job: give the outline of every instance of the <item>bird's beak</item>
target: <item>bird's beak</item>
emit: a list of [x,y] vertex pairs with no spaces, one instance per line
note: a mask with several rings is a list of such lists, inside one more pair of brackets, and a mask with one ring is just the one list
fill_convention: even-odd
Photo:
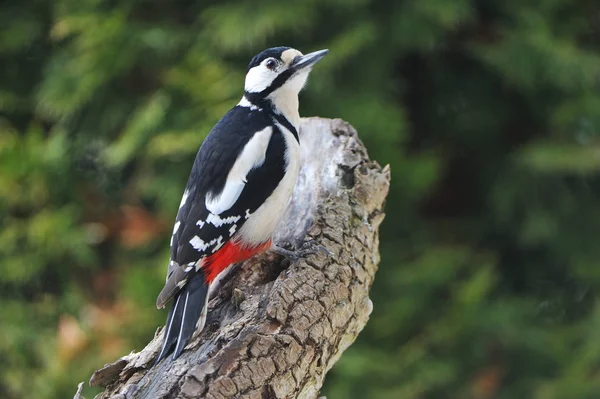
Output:
[[296,71],[309,67],[310,67],[316,63],[320,60],[328,53],[328,49],[326,49],[317,51],[301,56],[296,57],[293,61],[292,66]]

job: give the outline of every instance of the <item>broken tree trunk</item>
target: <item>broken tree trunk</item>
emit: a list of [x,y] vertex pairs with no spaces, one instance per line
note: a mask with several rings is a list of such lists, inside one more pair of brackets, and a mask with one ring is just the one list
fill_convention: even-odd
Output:
[[288,243],[297,248],[309,240],[325,248],[328,253],[318,252],[292,263],[270,253],[251,259],[235,269],[209,304],[209,312],[205,329],[191,341],[184,353],[176,360],[165,359],[155,367],[151,367],[162,345],[163,333],[160,329],[152,340],[141,352],[128,355],[94,373],[89,384],[107,387],[97,398],[306,398],[316,398],[327,373],[364,327],[373,307],[368,295],[379,262],[378,243],[378,228],[384,217],[383,206],[389,187],[389,170],[368,159],[366,149],[351,126],[343,121],[309,117],[301,122],[300,136],[302,151],[302,165],[297,185],[285,218],[276,233],[275,243]]

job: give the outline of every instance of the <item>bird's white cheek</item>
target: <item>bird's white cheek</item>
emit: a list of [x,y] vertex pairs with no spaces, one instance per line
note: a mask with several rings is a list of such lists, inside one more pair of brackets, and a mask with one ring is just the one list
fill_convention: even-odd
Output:
[[271,72],[260,66],[258,66],[249,70],[246,76],[245,83],[245,91],[251,93],[260,92],[270,86],[270,85],[277,75],[275,73]]

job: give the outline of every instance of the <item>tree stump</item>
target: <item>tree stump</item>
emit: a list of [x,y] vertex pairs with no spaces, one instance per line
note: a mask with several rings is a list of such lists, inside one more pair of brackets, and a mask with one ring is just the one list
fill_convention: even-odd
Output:
[[[378,243],[378,228],[384,217],[383,207],[389,187],[389,167],[382,168],[370,159],[355,130],[347,123],[338,119],[308,118],[302,120],[300,135],[302,154],[302,165],[291,203],[274,239],[277,244],[286,243],[297,248],[310,241],[326,249],[291,263],[275,254],[267,253],[235,267],[224,280],[221,288],[211,300],[205,329],[191,340],[183,354],[175,362],[168,358],[152,367],[162,345],[163,329],[158,330],[153,340],[139,353],[132,353],[95,372],[89,383],[107,388],[95,398],[153,398],[316,398],[328,372],[365,326],[373,307],[368,295],[379,263]],[[80,389],[74,398],[81,398]]]

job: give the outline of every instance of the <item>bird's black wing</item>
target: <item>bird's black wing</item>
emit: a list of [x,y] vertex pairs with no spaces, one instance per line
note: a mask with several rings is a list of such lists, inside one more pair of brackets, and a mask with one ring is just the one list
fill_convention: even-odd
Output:
[[[273,192],[285,174],[285,142],[283,136],[273,124],[269,116],[258,110],[237,106],[232,109],[212,130],[202,145],[196,157],[176,219],[171,245],[171,257],[166,283],[157,300],[157,306],[161,307],[180,290],[187,281],[190,272],[195,272],[194,266],[199,260],[216,252],[241,228],[249,214],[253,213]],[[206,206],[206,197],[209,192],[221,192],[226,184],[228,174],[242,150],[256,132],[269,127],[273,129],[262,165],[251,170],[246,177],[246,183],[237,199],[230,208],[217,215],[211,213]]]
[[[168,316],[163,345],[156,362],[160,361],[172,351],[174,359],[178,357],[196,329],[202,329],[205,321],[209,287],[202,269],[196,270],[195,265],[199,260],[216,252],[241,228],[248,216],[261,206],[275,189],[285,174],[285,142],[281,133],[273,124],[269,117],[258,110],[237,106],[232,109],[212,130],[197,154],[176,219],[171,245],[171,258],[165,285],[157,299],[157,307],[163,307],[173,297],[174,301]],[[238,164],[242,150],[261,130],[265,134],[260,161],[239,179],[241,190],[230,190],[228,175],[233,166]],[[209,195],[213,198],[218,198],[216,207],[206,206],[206,200]],[[230,194],[227,201],[220,200],[226,192]]]

